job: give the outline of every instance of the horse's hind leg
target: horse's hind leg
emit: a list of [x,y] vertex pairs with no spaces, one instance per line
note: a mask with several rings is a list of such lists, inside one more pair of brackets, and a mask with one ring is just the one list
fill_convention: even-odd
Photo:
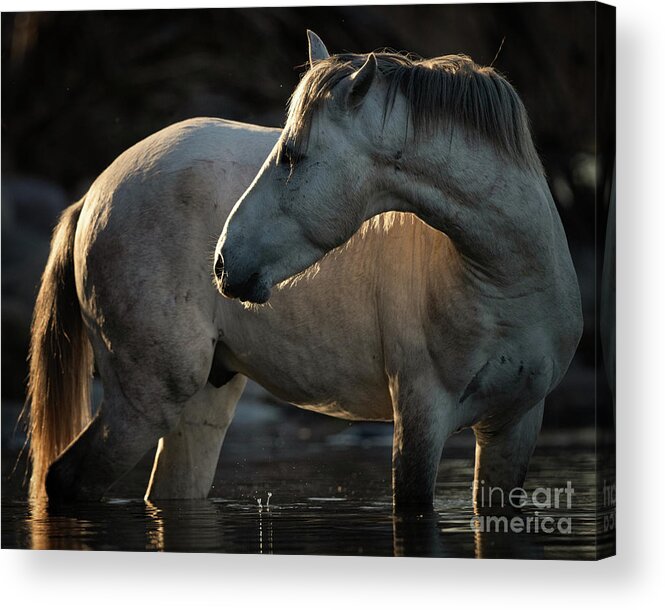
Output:
[[110,485],[132,468],[166,431],[165,424],[149,420],[122,395],[108,395],[105,388],[105,396],[99,411],[91,422],[81,433],[51,465],[46,476],[46,489],[49,501],[99,500]]
[[232,420],[236,405],[246,384],[246,378],[237,373],[229,382],[217,389],[209,383],[188,401],[175,429],[159,441],[152,472],[145,500],[172,499],[199,499],[207,497],[213,482],[221,447],[228,428]]
[[[138,345],[118,341],[113,353],[107,351],[93,334],[96,360],[104,386],[104,398],[99,412],[88,426],[50,466],[46,480],[46,490],[50,501],[98,500],[113,483],[133,467],[158,442],[159,438],[167,435],[175,428],[188,401],[205,387],[213,352],[210,340],[184,339],[169,342],[165,334],[160,342],[136,339]],[[155,346],[149,350],[144,345]]]
[[479,510],[500,510],[504,508],[510,509],[510,491],[522,487],[527,473],[529,463],[535,447],[542,422],[544,403],[543,400],[519,418],[500,426],[495,426],[482,422],[474,427],[476,438],[476,455],[474,483],[474,505]]

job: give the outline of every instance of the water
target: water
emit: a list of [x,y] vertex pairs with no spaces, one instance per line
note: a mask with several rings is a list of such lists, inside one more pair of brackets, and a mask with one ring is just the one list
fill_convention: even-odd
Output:
[[[139,465],[108,492],[108,500],[53,509],[28,504],[23,480],[24,458],[13,471],[23,440],[13,432],[20,405],[13,410],[2,404],[2,548],[240,553],[452,557],[496,557],[566,559],[595,559],[599,548],[604,555],[612,550],[611,542],[595,532],[612,529],[613,510],[596,511],[596,489],[612,476],[599,470],[596,457],[598,439],[592,428],[552,430],[541,433],[525,486],[530,498],[515,524],[531,531],[504,533],[499,523],[475,520],[470,487],[473,479],[474,437],[468,430],[448,440],[439,471],[434,512],[427,514],[393,515],[390,477],[392,430],[391,424],[355,424],[269,402],[258,386],[250,385],[244,395],[222,449],[214,485],[209,500],[145,503],[143,499],[153,458],[150,452]],[[533,490],[565,488],[569,481],[573,490],[570,505],[544,507],[533,502]],[[550,533],[542,531],[542,523],[558,525],[561,519],[570,520]]]
[[[446,451],[440,470],[434,510],[432,514],[393,515],[390,493],[390,451],[384,434],[362,434],[363,442],[355,445],[342,433],[325,442],[303,441],[247,455],[247,445],[240,442],[224,451],[210,500],[146,503],[140,499],[150,459],[113,491],[119,495],[102,502],[76,505],[56,510],[29,506],[26,500],[2,494],[2,548],[6,548],[338,555],[592,559],[596,557],[596,530],[608,522],[609,512],[595,514],[595,483],[598,479],[593,448],[586,445],[558,450],[556,439],[544,439],[532,463],[525,487],[530,494],[536,487],[564,488],[569,480],[574,489],[571,506],[539,508],[530,502],[518,518],[524,527],[530,517],[531,533],[482,532],[471,525],[474,518],[470,487],[473,476],[473,452],[467,437]],[[532,531],[543,523],[555,524],[554,532]],[[563,518],[565,527],[556,527]]]

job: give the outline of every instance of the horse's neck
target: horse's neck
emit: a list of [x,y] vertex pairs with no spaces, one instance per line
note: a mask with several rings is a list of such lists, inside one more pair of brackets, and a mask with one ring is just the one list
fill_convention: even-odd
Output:
[[[428,150],[406,160],[388,173],[388,184],[384,191],[383,200],[376,203],[377,211],[395,210],[413,213],[430,226],[446,234],[465,258],[478,270],[499,277],[507,273],[515,276],[531,263],[527,260],[533,252],[542,251],[544,241],[551,237],[553,217],[545,180],[538,172],[520,167],[515,163],[504,161],[494,150],[462,148],[454,155],[447,151]],[[516,257],[516,252],[523,253],[524,257]]]

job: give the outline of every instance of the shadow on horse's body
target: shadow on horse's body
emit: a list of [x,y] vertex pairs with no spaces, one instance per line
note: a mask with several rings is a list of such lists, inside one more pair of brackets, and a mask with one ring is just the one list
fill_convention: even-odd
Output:
[[[248,376],[283,399],[309,409],[348,419],[396,420],[394,446],[394,491],[397,504],[430,504],[443,442],[457,430],[473,425],[478,437],[476,481],[506,487],[521,486],[540,426],[544,398],[564,374],[579,338],[579,294],[561,225],[541,174],[519,219],[506,214],[504,228],[519,229],[511,249],[533,242],[550,256],[525,257],[513,250],[514,268],[531,269],[511,294],[500,284],[479,280],[484,269],[467,264],[468,245],[455,241],[467,228],[458,225],[447,231],[431,217],[426,225],[415,210],[380,210],[345,227],[344,239],[318,243],[325,231],[309,237],[321,259],[313,269],[276,287],[267,305],[257,306],[221,298],[213,279],[213,247],[234,205],[264,165],[248,194],[258,189],[281,144],[281,131],[215,119],[194,119],[169,127],[126,151],[97,179],[83,199],[66,211],[56,231],[35,312],[30,381],[33,498],[47,492],[51,499],[98,498],[160,438],[147,498],[204,498],[210,489],[223,439]],[[233,238],[258,256],[269,246],[291,270],[286,279],[313,263],[289,241],[274,240],[290,226],[288,195],[276,210],[268,205],[254,216],[254,227],[236,230]],[[105,389],[101,410],[72,444],[68,444],[86,421],[86,392],[91,370],[88,340]],[[526,236],[518,224],[540,206],[537,221],[526,226],[540,232]],[[297,203],[297,178],[277,178]],[[496,200],[478,201],[477,222],[483,218],[482,206],[495,211]],[[242,199],[230,220],[236,221],[247,201]]]

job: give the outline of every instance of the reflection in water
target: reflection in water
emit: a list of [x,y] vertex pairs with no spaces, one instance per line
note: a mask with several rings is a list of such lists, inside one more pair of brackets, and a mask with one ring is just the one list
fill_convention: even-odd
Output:
[[432,557],[442,557],[446,556],[443,543],[443,539],[438,528],[438,516],[434,511],[420,512],[405,511],[393,513],[393,542],[394,556],[399,557],[421,556]]
[[91,550],[95,547],[89,546],[87,542],[90,532],[94,527],[94,523],[84,518],[60,513],[56,510],[50,509],[46,501],[42,499],[27,504],[30,544],[29,548],[43,550],[65,549],[70,550]]
[[[258,554],[273,554],[273,529],[271,509],[269,502],[272,495],[269,491],[267,501],[265,507],[263,506],[261,498],[258,499],[259,535],[259,545]],[[264,548],[264,526],[266,531],[265,546]],[[265,527],[264,524],[264,512],[265,514]]]
[[[593,455],[570,455],[570,463],[557,465],[544,458],[534,460],[531,479],[539,485],[563,486],[561,472],[572,478],[576,492],[572,506],[546,509],[527,505],[519,515],[522,520],[552,518],[548,524],[562,518],[570,519],[570,531],[506,532],[503,527],[479,527],[478,514],[474,512],[469,483],[472,470],[470,461],[451,459],[441,473],[434,510],[426,513],[394,513],[386,480],[376,480],[377,465],[366,464],[367,478],[344,478],[341,486],[326,473],[309,471],[306,481],[282,473],[303,472],[303,466],[289,463],[280,468],[270,464],[271,478],[257,479],[253,485],[229,480],[217,485],[230,499],[214,498],[207,500],[149,502],[117,499],[59,507],[3,499],[2,514],[2,548],[125,550],[196,552],[456,557],[492,557],[586,559],[595,558],[595,529],[604,516],[594,513],[595,477]],[[266,489],[274,489],[275,495],[266,499]]]
[[148,546],[148,550],[163,551],[165,550],[164,530],[164,523],[161,517],[161,510],[151,502],[145,499],[146,513],[150,520],[154,523],[154,527],[147,530]]

